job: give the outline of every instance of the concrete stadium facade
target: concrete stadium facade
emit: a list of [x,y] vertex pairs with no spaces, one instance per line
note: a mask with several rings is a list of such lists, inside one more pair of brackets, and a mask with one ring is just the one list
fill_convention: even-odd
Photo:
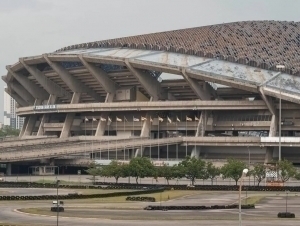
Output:
[[[6,92],[18,102],[17,114],[26,118],[18,140],[3,141],[0,161],[4,163],[23,162],[63,165],[85,164],[89,161],[115,159],[126,161],[136,156],[147,156],[156,161],[177,161],[188,155],[216,161],[230,157],[248,159],[251,152],[251,162],[262,161],[268,162],[279,158],[279,148],[282,158],[288,158],[299,164],[300,160],[296,151],[300,144],[299,132],[300,128],[300,83],[299,68],[300,24],[292,22],[266,21],[254,21],[217,25],[115,39],[69,46],[54,52],[31,57],[20,58],[16,64],[7,66],[8,74],[1,77],[7,84]],[[30,147],[24,150],[24,145]]]

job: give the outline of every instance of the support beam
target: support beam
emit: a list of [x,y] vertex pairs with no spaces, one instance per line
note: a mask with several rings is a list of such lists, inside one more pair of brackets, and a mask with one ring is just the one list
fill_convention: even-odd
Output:
[[11,176],[11,172],[12,170],[11,167],[12,169],[12,164],[10,163],[6,163],[6,174],[7,176]]
[[[103,136],[105,132],[105,131],[108,121],[109,112],[102,112],[101,114],[100,121],[99,119],[97,127],[96,129],[95,136]],[[105,103],[108,103],[113,102],[114,94],[115,93],[107,93],[106,100],[105,98]],[[102,121],[101,118],[105,119],[105,121]]]
[[71,100],[72,94],[70,93],[48,78],[39,70],[34,66],[28,65],[24,62],[24,58],[23,60],[21,57],[20,62],[32,76],[36,77],[35,78],[42,87],[50,94],[54,95],[58,97],[64,97]]
[[13,93],[11,89],[7,88],[5,88],[5,92],[10,95],[13,99],[15,99],[16,102],[22,107],[28,106],[29,104],[20,96],[16,93]]
[[58,63],[57,62],[53,62],[49,59],[47,55],[43,55],[45,60],[46,60],[49,65],[59,76],[74,93],[85,93],[87,94],[95,100],[99,102],[103,102],[103,100],[100,95],[80,81],[72,75],[70,74],[68,70],[67,70]]
[[105,71],[98,67],[97,67],[91,63],[90,63],[85,60],[83,55],[80,55],[78,56],[82,63],[91,74],[101,85],[106,92],[114,94],[119,87],[114,81],[110,79],[108,75]]
[[8,71],[24,88],[25,89],[36,99],[40,99],[43,100],[48,99],[49,95],[45,90],[41,88],[37,85],[31,81],[25,76],[21,74],[18,72],[13,72],[9,66],[6,67]]
[[35,98],[21,85],[17,83],[13,82],[9,83],[8,85],[11,89],[12,90],[20,96],[24,100],[30,105],[33,105],[35,101]]
[[[36,115],[30,115],[28,121],[28,123],[26,123],[26,127],[24,131],[23,136],[31,136],[37,120],[38,116]],[[42,100],[38,99],[36,99],[34,105],[40,105],[42,102]]]
[[24,120],[24,121],[21,131],[20,129],[19,137],[22,137],[24,134],[28,124],[30,116],[26,116]]
[[[204,137],[205,135],[206,128],[208,116],[209,112],[203,110],[199,119],[196,132],[195,137]],[[201,147],[199,146],[194,146],[191,153],[191,157],[194,157],[198,159],[200,157]]]
[[[278,118],[275,114],[273,115],[272,115],[270,127],[269,133],[269,137],[275,137],[276,135],[277,130],[278,126]],[[265,163],[269,163],[272,162],[273,158],[273,155],[274,147],[267,147],[266,150],[265,159]]]
[[[75,113],[67,113],[63,127],[61,133],[60,138],[65,138],[69,137],[71,126],[72,128],[73,121],[75,117]],[[81,93],[73,93],[73,96],[71,100],[71,104],[74,104],[79,102],[81,95]]]
[[203,83],[203,87],[198,83],[196,79],[190,78],[186,73],[186,68],[183,68],[182,70],[182,74],[184,78],[189,85],[193,91],[197,96],[200,100],[210,100],[211,98],[211,96],[209,90],[209,85],[205,82]]
[[[140,137],[149,137],[150,135],[151,129],[150,114],[151,113],[147,112],[145,118],[147,119],[143,121],[143,123],[141,131]],[[135,153],[135,157],[143,156],[144,152],[144,148],[140,149],[141,148],[137,148]],[[151,103],[152,99],[152,97],[150,100]]]
[[37,115],[30,115],[29,117],[28,124],[27,122],[26,126],[23,136],[31,136],[32,133],[37,119]]
[[[43,114],[39,127],[37,134],[37,136],[41,136],[44,135],[44,123],[47,123],[49,120],[50,115],[48,114]],[[53,105],[56,101],[57,97],[53,95],[50,95],[48,101],[47,100],[47,105]]]
[[151,76],[151,75],[140,69],[134,68],[130,63],[128,59],[127,60],[126,58],[125,63],[127,67],[137,79],[139,82],[151,97],[155,100],[163,100],[168,99],[168,96],[167,92],[164,91],[157,79]]
[[263,87],[259,87],[259,90],[258,88],[260,95],[266,104],[268,108],[272,115],[276,115],[276,112],[275,107],[270,97],[266,96],[262,88]]

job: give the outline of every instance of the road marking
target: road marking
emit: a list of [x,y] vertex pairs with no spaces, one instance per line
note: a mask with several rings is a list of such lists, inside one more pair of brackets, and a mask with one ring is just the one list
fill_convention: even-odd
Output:
[[[25,214],[30,216],[34,216],[49,217],[56,218],[57,216],[48,215],[36,214],[28,213],[17,210],[19,209],[15,209],[12,211],[20,214]],[[59,216],[59,218],[72,219],[92,220],[100,220],[98,219],[104,220],[108,220],[108,221],[112,219],[104,218],[87,218],[73,217],[69,217]]]

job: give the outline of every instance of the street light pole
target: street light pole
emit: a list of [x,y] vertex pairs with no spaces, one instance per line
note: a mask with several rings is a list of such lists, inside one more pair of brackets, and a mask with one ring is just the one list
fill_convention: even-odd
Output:
[[[248,145],[247,149],[248,147],[248,169],[250,169],[250,165],[251,163],[250,159],[251,159],[250,153],[250,149]],[[250,185],[250,174],[249,176],[249,187]]]
[[286,214],[287,212],[287,207],[288,195],[288,191],[286,191]]
[[[281,110],[282,112],[281,105],[281,101],[282,97],[281,99],[282,95],[281,93],[282,81],[282,77],[280,74],[280,91],[279,106],[279,161],[281,161],[281,112],[282,114]],[[283,65],[276,65],[276,68],[280,71],[284,70],[285,68],[285,66]]]
[[60,180],[58,180],[56,181],[57,191],[57,226],[58,226],[59,218],[59,206],[58,193],[58,189]]
[[242,171],[242,175],[240,180],[239,193],[239,226],[242,226],[241,209],[241,194],[242,184],[244,176],[248,173],[248,169],[245,169]]

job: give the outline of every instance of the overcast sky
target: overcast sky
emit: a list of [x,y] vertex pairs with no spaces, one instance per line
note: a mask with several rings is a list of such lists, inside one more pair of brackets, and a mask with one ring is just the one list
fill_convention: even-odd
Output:
[[[5,66],[16,63],[20,57],[32,56],[54,51],[62,47],[79,43],[162,31],[230,22],[250,20],[273,20],[300,21],[300,1],[294,0],[83,0],[0,0],[0,75],[6,75]],[[4,83],[1,79],[0,86],[0,122],[3,121],[3,103]]]

